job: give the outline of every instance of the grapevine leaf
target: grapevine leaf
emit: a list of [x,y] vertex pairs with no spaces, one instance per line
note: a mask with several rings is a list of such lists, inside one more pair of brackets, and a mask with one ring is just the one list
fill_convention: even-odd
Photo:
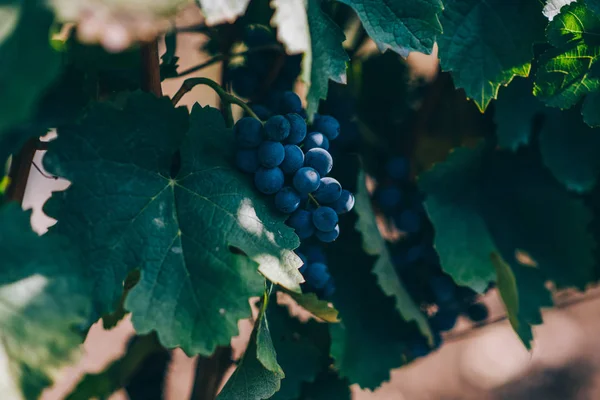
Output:
[[438,15],[443,9],[442,0],[430,0],[407,2],[399,0],[337,0],[355,9],[365,29],[381,51],[390,49],[405,57],[412,51],[430,54],[433,48],[436,38],[442,31]]
[[532,94],[533,88],[533,82],[528,79],[516,79],[508,86],[500,90],[500,94],[495,104],[494,120],[497,126],[497,131],[498,143],[500,147],[509,149],[516,151],[520,146],[528,144],[534,129],[535,117],[545,110],[543,104]]
[[433,341],[433,335],[431,331],[426,317],[411,297],[397,273],[384,240],[377,226],[375,216],[365,182],[365,174],[363,170],[358,173],[358,177],[355,209],[358,217],[356,228],[362,235],[362,246],[366,253],[378,257],[373,269],[373,273],[377,276],[378,283],[385,294],[396,299],[396,307],[402,316],[407,321],[415,321],[418,325],[423,335]]
[[[328,266],[336,288],[331,300],[340,312],[341,323],[329,325],[332,343],[331,353],[340,376],[349,378],[350,383],[357,383],[363,388],[374,389],[390,378],[390,370],[401,366],[405,363],[409,340],[419,335],[417,326],[402,319],[395,307],[395,299],[385,294],[377,283],[377,278],[372,272],[378,257],[369,255],[362,250],[362,236],[352,228],[356,225],[356,214],[350,213],[340,223],[340,231],[344,233],[327,248],[329,262]],[[357,292],[357,287],[362,288]]]
[[270,399],[275,400],[294,400],[298,398],[303,382],[314,382],[320,372],[327,369],[329,362],[329,349],[330,343],[327,325],[313,320],[303,323],[290,315],[286,307],[274,304],[266,311],[279,364],[286,373],[286,378],[281,381],[281,389]]
[[553,47],[540,57],[533,93],[549,106],[563,108],[569,108],[576,104],[584,95],[600,90],[600,76],[589,73],[600,55],[600,42],[597,38],[600,34],[600,18],[591,12],[583,5],[579,3],[573,3],[562,8],[561,13],[554,18],[548,25],[547,34],[548,40]]
[[[0,61],[0,127],[0,143],[2,147],[7,146],[4,135],[15,135],[8,130],[25,121],[34,114],[36,106],[42,96],[60,72],[61,60],[60,55],[50,46],[49,33],[53,20],[53,15],[38,2],[33,0],[25,1],[7,1],[0,3]],[[18,147],[3,149],[2,153],[15,151]],[[21,145],[27,138],[20,140],[11,140],[11,144],[17,142]],[[32,130],[19,130],[25,134]]]
[[[233,145],[231,135],[217,109],[194,107],[187,136],[188,119],[185,108],[174,109],[167,98],[157,99],[151,95],[138,92],[131,96],[122,110],[107,104],[96,104],[78,124],[60,129],[58,139],[52,143],[44,161],[47,171],[72,181],[72,186],[65,192],[56,193],[45,206],[46,212],[61,221],[52,229],[69,237],[83,250],[95,280],[94,296],[97,311],[102,314],[113,311],[121,297],[124,281],[130,271],[140,268],[141,279],[126,297],[125,308],[132,312],[132,322],[140,334],[156,330],[165,347],[181,346],[188,354],[211,354],[218,345],[226,345],[237,332],[237,320],[251,316],[247,298],[260,294],[263,281],[256,268],[273,281],[292,290],[297,290],[301,277],[297,269],[301,262],[291,250],[297,246],[298,239],[255,190],[247,178],[229,165]],[[171,171],[176,150],[180,149],[180,171]]]
[[496,98],[500,86],[509,84],[514,76],[528,76],[533,56],[533,43],[544,40],[544,31],[547,21],[542,14],[543,2],[537,1],[521,0],[517,1],[495,0],[453,0],[446,3],[441,19],[444,32],[438,39],[439,53],[442,69],[451,72],[457,87],[464,89],[467,96],[473,100],[481,111],[485,110],[492,99]]
[[600,0],[585,0],[585,2],[588,8],[593,12],[600,15]]
[[240,16],[243,15],[247,8],[250,0],[197,0],[202,10],[208,25],[216,25],[228,22],[231,23]]
[[306,4],[304,0],[272,0],[275,11],[271,21],[272,26],[277,27],[277,36],[280,42],[284,44],[289,54],[303,53],[309,50],[310,46],[310,35],[307,15]]
[[293,300],[297,302],[302,307],[313,314],[315,316],[327,322],[332,323],[339,322],[338,315],[338,311],[334,307],[330,306],[329,302],[319,299],[317,295],[313,293],[306,293],[300,294],[285,290],[285,292],[291,296]]
[[349,385],[350,385],[347,379],[340,378],[340,376],[333,371],[330,370],[319,375],[314,383],[304,385],[303,391],[300,400],[351,400],[351,391]]
[[0,302],[2,306],[0,313],[0,337],[2,344],[0,351],[3,362],[0,368],[0,391],[5,399],[37,399],[45,387],[50,386],[57,369],[73,361],[83,338],[76,332],[76,328],[87,321],[91,304],[88,295],[88,282],[81,274],[81,266],[79,258],[68,246],[64,238],[47,236],[40,237],[32,231],[29,223],[31,212],[22,212],[18,204],[12,203],[0,208],[0,246],[2,253],[2,268],[0,272]]
[[596,184],[600,168],[600,160],[598,156],[600,149],[600,129],[592,129],[582,121],[580,114],[576,108],[568,110],[548,112],[541,131],[539,142],[543,160],[558,180],[571,190],[582,193],[590,191]]
[[517,255],[519,251],[524,251],[534,260],[545,277],[555,282],[558,287],[576,287],[582,289],[596,278],[594,261],[592,254],[595,244],[587,230],[592,215],[580,200],[572,198],[540,164],[538,159],[524,153],[513,155],[506,152],[494,151],[481,144],[477,149],[458,148],[446,160],[421,176],[419,186],[428,195],[425,205],[436,231],[435,245],[440,257],[442,266],[459,284],[469,286],[480,293],[495,276],[495,272],[489,256],[496,252],[511,266],[519,262]]
[[344,33],[335,23],[321,8],[319,0],[308,0],[308,22],[311,40],[311,49],[305,53],[303,60],[303,77],[309,87],[307,97],[307,113],[310,117],[316,112],[319,106],[319,101],[327,97],[329,79],[341,83],[346,83],[346,63],[349,58],[342,45],[345,39]]
[[509,266],[498,254],[492,253],[491,260],[496,272],[496,281],[498,290],[505,305],[510,324],[528,349],[530,349],[533,338],[531,326],[542,323],[541,307],[549,307],[553,305],[551,294],[546,288],[542,274],[535,268],[518,265]]
[[272,340],[265,312],[269,302],[265,294],[257,323],[253,332],[247,349],[239,365],[218,396],[216,400],[236,400],[240,399],[253,400],[261,400],[269,398],[280,389],[281,381],[285,376],[277,361],[277,355]]
[[555,16],[559,14],[563,6],[564,6],[576,1],[577,0],[547,0],[543,10],[543,14],[551,21]]

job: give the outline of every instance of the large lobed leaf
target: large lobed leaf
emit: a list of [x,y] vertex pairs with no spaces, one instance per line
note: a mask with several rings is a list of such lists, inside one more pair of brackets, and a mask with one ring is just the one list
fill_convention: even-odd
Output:
[[442,31],[438,15],[442,11],[443,5],[441,0],[422,0],[416,1],[394,0],[337,0],[355,9],[365,29],[381,51],[385,51],[389,48],[405,57],[413,51],[430,54],[433,48],[436,38]]
[[297,290],[302,277],[297,270],[300,261],[291,250],[298,246],[298,239],[283,222],[284,217],[274,213],[263,197],[257,194],[248,179],[231,166],[231,132],[226,128],[218,109],[194,107],[188,131],[188,117],[185,108],[174,109],[168,98],[157,99],[150,94],[134,93],[122,110],[107,104],[95,105],[79,124],[59,129],[59,138],[51,144],[44,162],[48,171],[72,181],[72,186],[67,191],[54,194],[45,207],[47,213],[60,220],[53,230],[71,238],[83,251],[95,282],[94,295],[97,312],[102,314],[112,311],[119,301],[126,276],[134,269],[141,269],[141,279],[127,297],[125,308],[132,312],[132,322],[140,334],[155,330],[166,347],[180,346],[189,354],[210,354],[219,345],[226,345],[237,332],[237,320],[251,316],[247,298],[261,294],[263,280],[257,270],[273,281],[292,290]]
[[83,275],[82,265],[77,255],[63,238],[46,236],[40,237],[30,229],[30,212],[23,212],[15,202],[0,207],[0,248],[2,255],[0,274],[0,337],[2,344],[0,348],[0,392],[3,399],[37,399],[44,388],[50,386],[58,369],[72,361],[83,339],[75,330],[86,322],[91,306],[88,281]]
[[533,57],[533,43],[544,41],[544,31],[547,21],[541,13],[544,5],[542,1],[518,0],[512,1],[500,0],[450,0],[445,2],[445,8],[441,18],[444,33],[438,39],[440,60],[443,71],[451,71],[456,86],[465,90],[467,97],[471,98],[482,111],[486,109],[491,100],[495,98],[501,85],[506,85],[516,76],[528,76]]
[[[519,301],[519,308],[528,307],[529,312],[525,318],[530,321],[541,321],[532,310],[548,305],[547,293],[542,287],[546,278],[554,281],[558,287],[575,287],[582,289],[597,278],[593,256],[594,242],[588,231],[591,214],[581,201],[571,197],[541,165],[539,160],[524,153],[514,154],[494,150],[482,144],[476,149],[458,148],[446,160],[421,176],[419,182],[421,189],[427,193],[426,208],[436,231],[435,245],[443,267],[458,283],[482,292],[497,275],[491,257],[494,253],[500,255],[513,270],[520,293],[527,293],[528,300]],[[527,279],[519,280],[520,271],[524,268],[518,256],[522,251],[530,256],[539,268],[526,273]]]

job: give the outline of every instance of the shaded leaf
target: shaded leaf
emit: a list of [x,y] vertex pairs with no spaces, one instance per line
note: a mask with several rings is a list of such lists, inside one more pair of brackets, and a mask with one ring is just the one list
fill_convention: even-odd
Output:
[[351,400],[351,392],[348,380],[342,378],[336,373],[330,370],[319,375],[319,376],[315,382],[311,384],[305,384],[303,390],[302,395],[299,400]]
[[[51,144],[44,162],[48,172],[64,177],[74,183],[67,191],[54,194],[45,207],[46,212],[59,220],[53,231],[70,237],[83,250],[95,280],[94,296],[98,314],[114,311],[121,297],[124,281],[130,271],[140,268],[141,279],[127,296],[124,308],[132,312],[132,320],[137,332],[141,334],[155,330],[166,347],[180,346],[189,354],[211,354],[218,345],[226,345],[238,332],[237,320],[251,316],[247,299],[262,292],[263,280],[256,269],[278,284],[296,291],[302,278],[297,269],[301,262],[291,250],[297,247],[298,239],[283,222],[283,217],[272,212],[264,197],[257,194],[248,178],[239,173],[231,164],[231,135],[217,109],[195,106],[187,136],[188,118],[185,108],[174,109],[167,98],[157,99],[150,94],[134,93],[122,110],[103,103],[94,106],[79,124],[59,129],[59,138]],[[173,156],[179,148],[181,156],[180,169],[172,172]],[[230,247],[239,249],[246,255],[231,251]]]
[[443,31],[437,14],[442,11],[443,5],[441,0],[406,1],[398,0],[337,0],[355,9],[365,29],[381,51],[390,49],[405,57],[412,51],[430,54],[437,35]]
[[485,110],[492,99],[496,98],[500,85],[506,85],[516,76],[528,76],[533,57],[533,43],[544,41],[544,31],[547,21],[542,14],[543,2],[524,0],[511,1],[501,0],[454,0],[445,2],[445,8],[441,18],[443,33],[438,39],[440,60],[443,71],[451,71],[456,87],[465,89],[467,97],[472,99],[481,111]]
[[315,293],[296,293],[286,290],[285,292],[291,296],[299,305],[317,317],[327,322],[332,323],[339,322],[338,316],[338,312],[335,308],[331,306],[329,302],[319,299]]

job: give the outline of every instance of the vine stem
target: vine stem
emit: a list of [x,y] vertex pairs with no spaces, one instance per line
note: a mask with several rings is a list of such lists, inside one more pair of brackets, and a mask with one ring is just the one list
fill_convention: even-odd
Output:
[[316,206],[319,207],[320,207],[320,204],[319,203],[310,192],[308,195],[309,200],[313,201]]
[[239,106],[248,114],[255,119],[261,120],[243,100],[229,93],[224,89],[218,83],[211,79],[203,77],[196,77],[194,78],[189,78],[184,81],[181,87],[173,97],[172,102],[175,106],[180,101],[182,97],[193,89],[196,85],[204,85],[208,86],[214,90],[220,98],[222,102],[229,104],[234,104]]
[[157,98],[162,96],[161,78],[160,75],[160,66],[158,46],[158,40],[153,41],[142,45],[141,50],[141,86],[142,90],[154,94]]
[[27,185],[28,179],[31,169],[34,157],[37,150],[38,138],[32,138],[25,143],[19,153],[14,156],[9,174],[9,185],[6,194],[8,200],[17,202],[22,205]]

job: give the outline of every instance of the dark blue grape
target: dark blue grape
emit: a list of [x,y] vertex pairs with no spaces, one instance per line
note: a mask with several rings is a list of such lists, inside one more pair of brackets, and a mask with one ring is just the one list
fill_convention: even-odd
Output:
[[312,168],[308,167],[303,167],[298,170],[294,175],[293,180],[293,186],[298,192],[302,194],[306,194],[311,193],[318,189],[320,182],[320,176],[317,171]]
[[290,124],[284,116],[280,115],[275,115],[267,120],[264,126],[264,130],[267,137],[271,140],[275,141],[280,142],[284,140],[289,136],[290,132]]
[[322,148],[312,148],[306,152],[305,159],[305,166],[314,168],[320,175],[320,176],[325,177],[331,170],[333,166],[333,161],[332,157],[328,151]]
[[284,187],[276,194],[275,199],[275,205],[278,210],[284,213],[291,213],[298,209],[301,200],[299,195],[296,190],[290,187]]
[[330,277],[330,278],[323,289],[323,292],[322,297],[327,300],[332,298],[336,288],[333,278]]
[[239,147],[246,148],[255,148],[259,146],[263,140],[262,131],[262,123],[255,118],[249,117],[242,118],[235,124],[234,131],[236,143]]
[[328,151],[329,147],[329,141],[326,136],[319,132],[311,132],[306,138],[304,144],[304,151],[308,151],[314,148],[322,148]]
[[249,98],[253,96],[260,87],[260,78],[256,71],[250,68],[245,66],[241,66],[231,70],[230,74],[231,78],[231,83],[233,91],[243,98]]
[[292,91],[287,91],[283,93],[281,100],[279,111],[281,114],[294,113],[300,113],[303,109],[301,100],[297,94]]
[[449,276],[445,275],[437,275],[431,277],[429,283],[435,299],[438,304],[448,303],[452,302],[455,298],[456,294],[456,286],[453,280]]
[[303,152],[301,148],[296,145],[289,144],[284,146],[285,156],[283,161],[280,166],[280,167],[284,173],[289,175],[293,174],[297,171],[304,165],[304,161],[305,157]]
[[383,188],[378,191],[376,195],[378,203],[382,210],[386,212],[390,212],[394,210],[400,204],[402,197],[402,192],[398,187],[394,186],[389,186]]
[[451,330],[455,325],[457,321],[458,313],[452,309],[440,308],[436,314],[430,318],[430,324],[433,329],[437,331],[443,332]]
[[340,183],[335,179],[330,177],[321,178],[320,187],[314,192],[314,196],[317,201],[322,204],[327,204],[332,203],[338,200],[342,193],[342,188]]
[[403,211],[398,215],[394,216],[394,220],[399,230],[409,233],[415,233],[420,231],[421,227],[421,216],[416,212],[412,210],[408,209]]
[[424,256],[425,250],[426,250],[424,245],[422,244],[418,244],[420,245],[416,245],[409,248],[405,255],[407,264],[408,263],[413,263],[420,259]]
[[339,235],[339,225],[336,225],[334,229],[334,230],[328,232],[324,232],[317,230],[315,231],[315,235],[319,240],[323,242],[328,243],[335,241]]
[[321,206],[314,211],[312,216],[313,222],[317,230],[324,232],[329,232],[334,229],[338,222],[338,216],[336,212],[331,208],[327,206]]
[[255,185],[259,191],[265,194],[274,194],[278,192],[283,186],[284,181],[284,177],[283,173],[280,168],[274,167],[276,168],[259,168],[255,175],[254,179]]
[[297,256],[301,259],[302,263],[298,270],[303,275],[308,265],[308,261],[306,256],[303,253],[297,252]]
[[312,212],[300,209],[297,209],[286,221],[287,225],[294,229],[296,233],[301,240],[307,239],[308,237],[312,236],[315,230],[314,226],[312,222]]
[[340,133],[340,125],[338,121],[334,117],[326,115],[320,115],[315,117],[313,125],[313,129],[324,134],[329,140],[333,140],[337,138]]
[[387,175],[391,178],[395,180],[402,181],[407,180],[409,176],[410,168],[409,162],[407,158],[398,156],[399,157],[394,157],[389,160],[386,165],[386,169]]
[[326,256],[323,250],[320,246],[312,244],[313,245],[306,245],[302,247],[303,251],[307,258],[308,262],[312,263],[313,262],[317,262],[326,263]]
[[466,311],[467,316],[474,322],[482,322],[486,320],[489,316],[489,312],[487,307],[481,303],[474,303],[469,306]]
[[267,168],[273,168],[279,166],[285,158],[285,153],[284,146],[279,142],[269,141],[265,141],[258,147],[258,159],[261,165]]
[[250,173],[254,173],[258,170],[259,166],[258,155],[256,149],[239,149],[236,153],[236,158],[235,162],[237,167],[244,172]]
[[426,340],[423,338],[416,339],[412,339],[409,343],[409,349],[410,355],[414,358],[418,358],[423,357],[429,354],[430,350]]
[[354,196],[350,191],[346,190],[342,190],[340,197],[334,202],[328,205],[336,211],[336,213],[340,215],[351,211],[354,206],[355,200]]
[[298,144],[302,142],[305,138],[307,133],[307,128],[305,120],[299,114],[291,113],[285,116],[288,121],[290,125],[290,133],[286,141],[291,144]]
[[251,107],[252,111],[262,120],[266,120],[272,116],[272,112],[266,107],[262,105],[258,104],[252,104]]
[[308,284],[313,287],[317,289],[323,289],[329,280],[330,276],[328,269],[326,265],[321,263],[312,263],[308,265],[308,266],[304,274],[304,276]]

